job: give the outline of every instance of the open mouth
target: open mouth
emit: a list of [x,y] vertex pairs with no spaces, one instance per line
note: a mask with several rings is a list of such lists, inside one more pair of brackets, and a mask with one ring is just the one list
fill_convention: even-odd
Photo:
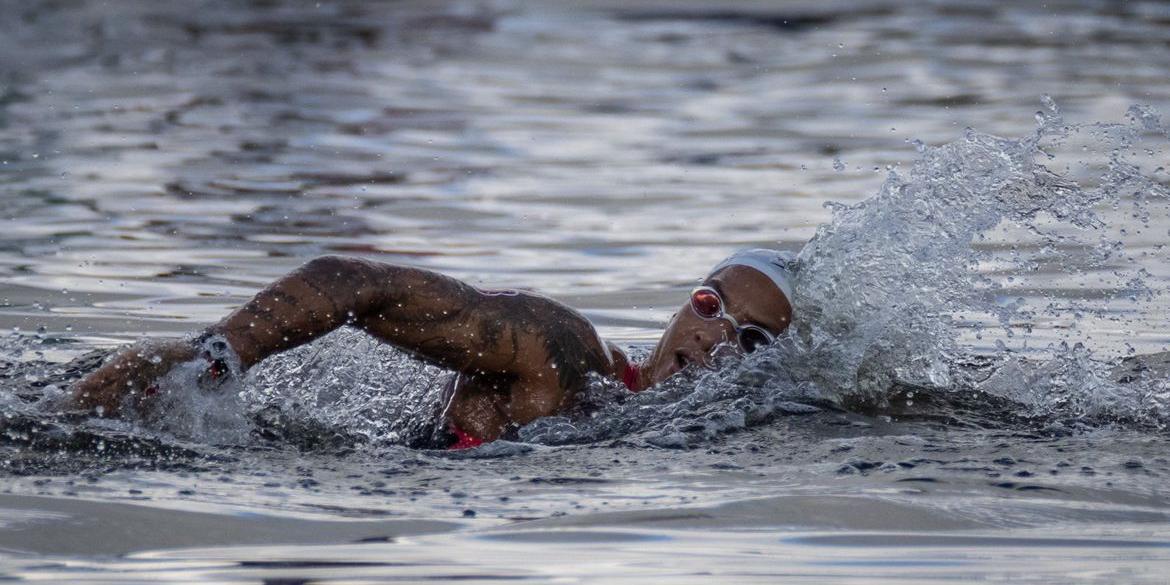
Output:
[[679,370],[685,369],[689,365],[693,362],[682,352],[676,352],[676,364]]

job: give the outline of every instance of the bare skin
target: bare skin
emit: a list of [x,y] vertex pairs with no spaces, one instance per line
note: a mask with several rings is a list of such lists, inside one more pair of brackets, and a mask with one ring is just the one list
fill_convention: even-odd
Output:
[[[204,333],[222,335],[238,354],[244,371],[267,357],[311,341],[343,325],[356,327],[421,359],[461,373],[460,383],[445,414],[453,425],[486,441],[495,440],[511,425],[520,425],[568,409],[593,372],[621,380],[629,359],[618,347],[603,342],[587,318],[561,303],[535,293],[483,291],[458,280],[431,271],[337,256],[326,256],[311,261],[272,284]],[[104,416],[118,416],[125,405],[147,412],[157,396],[154,383],[177,364],[199,357],[200,349],[188,341],[141,342],[122,352],[73,387],[74,404]],[[636,383],[638,389],[655,385],[691,363],[704,363],[711,350],[734,335],[727,321],[701,319],[687,305],[675,315]],[[752,322],[778,334],[791,320],[791,307],[767,277],[749,268],[733,265],[711,276],[706,283],[723,293],[727,311],[743,322]]]
[[[659,383],[691,364],[709,365],[712,351],[718,344],[733,343],[734,330],[728,321],[704,319],[695,314],[688,302],[674,315],[651,355],[642,367],[640,385],[646,387]],[[742,266],[730,266],[711,275],[702,283],[718,290],[726,303],[725,310],[742,323],[752,323],[763,327],[775,335],[787,329],[792,319],[792,306],[767,277],[753,269]]]

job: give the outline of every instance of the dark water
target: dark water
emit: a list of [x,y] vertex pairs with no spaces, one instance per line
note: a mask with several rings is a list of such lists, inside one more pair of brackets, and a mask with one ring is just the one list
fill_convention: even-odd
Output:
[[[460,581],[729,582],[1161,582],[1168,561],[1167,442],[1166,322],[1167,150],[1160,112],[1170,112],[1170,8],[1154,2],[960,3],[675,3],[392,2],[0,3],[0,332],[0,506],[0,578],[62,582],[315,582]],[[533,287],[582,309],[608,338],[644,352],[692,284],[729,251],[752,244],[802,250],[798,334],[781,348],[718,372],[695,372],[633,399],[599,386],[595,417],[546,419],[524,430],[522,439],[456,455],[401,446],[430,412],[446,376],[348,331],[269,362],[222,396],[190,395],[160,422],[98,421],[56,409],[55,397],[114,346],[142,335],[175,336],[214,321],[265,283],[319,253],[344,253],[438,269],[478,284]]]

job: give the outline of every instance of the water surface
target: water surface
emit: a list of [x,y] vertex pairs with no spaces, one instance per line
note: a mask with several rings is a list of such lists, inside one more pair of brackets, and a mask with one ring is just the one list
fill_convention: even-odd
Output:
[[[771,582],[1161,582],[1167,565],[1167,393],[1164,358],[1119,359],[1166,350],[1167,145],[1155,112],[1170,112],[1170,13],[1162,3],[705,3],[674,0],[643,3],[275,2],[0,3],[0,320],[3,386],[0,401],[0,578],[57,582],[299,583],[416,581]],[[805,255],[806,339],[720,373],[693,372],[658,392],[615,401],[590,420],[543,420],[512,442],[456,455],[402,447],[446,376],[347,331],[265,365],[230,395],[192,400],[158,423],[89,420],[50,408],[53,397],[104,351],[142,335],[177,336],[213,322],[272,279],[321,253],[341,253],[438,269],[477,284],[537,289],[584,311],[607,337],[642,353],[705,270],[737,247],[760,245],[798,251],[826,225]]]

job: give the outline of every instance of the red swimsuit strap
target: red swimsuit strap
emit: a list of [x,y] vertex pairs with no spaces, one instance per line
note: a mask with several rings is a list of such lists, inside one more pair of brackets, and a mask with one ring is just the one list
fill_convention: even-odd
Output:
[[636,364],[632,362],[627,362],[623,377],[623,382],[631,392],[639,392],[643,388],[638,387],[638,383],[640,375],[640,367]]
[[456,441],[448,447],[448,450],[459,450],[468,449],[480,446],[484,444],[484,440],[469,433],[460,428],[453,423],[448,423],[448,430],[455,436]]

